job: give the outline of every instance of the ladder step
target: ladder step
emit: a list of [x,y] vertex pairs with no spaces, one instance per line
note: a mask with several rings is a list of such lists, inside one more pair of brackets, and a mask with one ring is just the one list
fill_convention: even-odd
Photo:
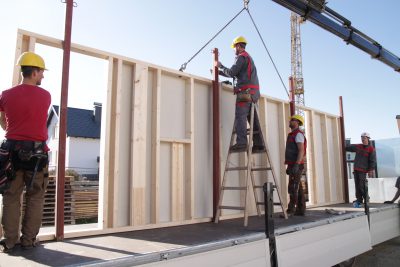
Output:
[[[282,204],[278,202],[276,202],[272,203],[276,206],[280,206]],[[266,203],[262,202],[257,202],[256,205],[263,205]]]
[[254,168],[254,167],[250,170],[255,171],[263,171],[272,170],[272,168],[270,167],[258,167]]
[[244,210],[244,207],[232,206],[219,206],[220,209],[224,209],[239,210]]
[[227,187],[222,187],[222,190],[246,190],[247,188],[245,186],[241,187],[229,187],[225,186]]
[[232,167],[226,168],[226,171],[233,171],[242,170],[246,170],[249,168],[247,166],[243,166],[241,167]]
[[[226,168],[226,171],[235,171],[242,170],[246,170],[249,168],[246,166],[240,166],[238,167],[230,167]],[[254,167],[250,169],[252,170],[250,171],[263,171],[272,170],[272,168],[268,167]]]
[[261,185],[256,185],[254,186],[253,187],[253,188],[257,189],[261,189],[264,187]]

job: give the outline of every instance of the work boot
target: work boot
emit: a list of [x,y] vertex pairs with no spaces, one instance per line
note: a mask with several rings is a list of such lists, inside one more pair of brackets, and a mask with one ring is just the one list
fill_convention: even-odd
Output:
[[11,253],[13,250],[13,248],[8,248],[5,242],[5,240],[1,240],[0,243],[0,252],[5,253]]
[[260,153],[265,151],[265,147],[262,145],[253,145],[252,149],[252,153]]
[[233,152],[239,152],[246,151],[247,147],[247,144],[236,144],[232,146],[231,145],[230,151]]
[[21,248],[25,250],[29,250],[39,245],[40,243],[39,239],[36,238],[32,240],[28,240],[24,238],[23,237],[23,236],[20,238]]
[[362,203],[361,203],[358,201],[354,201],[353,203],[353,207],[356,208],[362,208],[363,207]]
[[305,212],[304,211],[296,210],[294,213],[295,216],[305,216]]

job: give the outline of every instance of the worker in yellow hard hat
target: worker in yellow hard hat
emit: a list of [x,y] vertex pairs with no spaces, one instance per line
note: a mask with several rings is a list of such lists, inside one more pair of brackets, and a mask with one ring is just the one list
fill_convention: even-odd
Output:
[[365,190],[367,178],[367,173],[370,178],[374,177],[374,170],[376,167],[376,153],[375,148],[371,145],[370,140],[370,134],[364,131],[361,135],[362,144],[351,144],[346,146],[345,150],[351,152],[355,152],[354,165],[354,176],[356,199],[353,203],[353,206],[357,208],[361,208],[363,204],[368,198],[366,190]]
[[[52,100],[49,92],[39,86],[44,77],[43,73],[46,68],[43,58],[34,52],[25,52],[20,56],[17,65],[21,67],[22,83],[0,93],[0,123],[5,132],[5,141],[1,144],[0,171],[0,192],[3,196],[2,225],[4,232],[4,239],[0,241],[0,251],[7,253],[11,252],[16,243],[20,242],[23,249],[33,248],[37,243],[36,237],[39,232],[42,220],[44,195],[48,182],[47,167],[48,163],[46,142],[48,138],[47,125],[47,113]],[[21,211],[21,194],[26,186],[26,208],[22,219],[21,236],[19,235]]]
[[[252,58],[246,51],[247,40],[242,35],[234,39],[231,45],[235,52],[236,57],[233,65],[229,69],[218,62],[219,74],[234,79],[234,93],[236,96],[235,121],[237,138],[236,139],[236,144],[231,147],[231,151],[246,151],[247,147],[247,122],[250,118],[251,103],[257,103],[260,96],[259,88],[259,84],[256,67]],[[255,112],[254,120],[253,151],[261,151],[265,150],[262,139],[259,133],[260,126],[258,116],[259,115]]]
[[301,131],[299,127],[304,125],[304,118],[300,115],[294,115],[290,117],[289,126],[291,131],[288,135],[286,143],[285,159],[285,163],[287,166],[286,172],[289,176],[288,191],[290,198],[287,211],[288,215],[293,215],[304,216],[306,208],[305,190],[301,184],[301,177],[304,167],[304,162],[306,154],[307,145],[307,141],[303,131]]

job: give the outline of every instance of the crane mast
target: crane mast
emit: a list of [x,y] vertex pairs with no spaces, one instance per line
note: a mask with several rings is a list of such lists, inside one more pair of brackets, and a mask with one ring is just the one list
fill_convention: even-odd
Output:
[[302,62],[301,39],[300,28],[301,18],[292,12],[290,17],[291,25],[291,90],[292,100],[294,100],[295,108],[295,113],[304,116],[304,108],[305,104],[304,95],[304,82],[302,68]]

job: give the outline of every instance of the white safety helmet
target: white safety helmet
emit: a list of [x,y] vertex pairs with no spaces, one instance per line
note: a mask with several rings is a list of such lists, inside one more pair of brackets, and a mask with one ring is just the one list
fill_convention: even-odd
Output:
[[367,132],[363,132],[361,135],[361,137],[368,137],[366,138],[370,139],[370,134]]

